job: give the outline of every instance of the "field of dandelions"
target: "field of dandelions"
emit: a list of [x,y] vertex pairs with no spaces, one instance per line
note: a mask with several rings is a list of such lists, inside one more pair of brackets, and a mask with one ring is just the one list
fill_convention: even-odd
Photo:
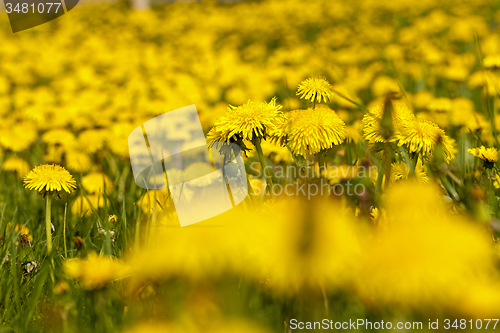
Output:
[[[474,330],[477,320],[500,318],[500,165],[498,161],[500,118],[500,2],[492,0],[358,0],[272,0],[223,3],[211,1],[156,4],[150,11],[134,12],[127,3],[79,6],[63,17],[36,28],[12,35],[7,16],[0,14],[0,332],[239,332],[292,332],[291,319],[308,323],[325,319],[340,322],[360,319],[395,323],[421,321],[426,332],[428,320],[466,320],[466,331]],[[195,103],[208,141],[233,142],[243,149],[250,192],[247,198],[233,209],[201,223],[181,228],[168,190],[147,191],[135,185],[129,157],[128,136],[134,128],[162,113]],[[285,186],[310,188],[312,184],[328,188],[323,194],[277,193],[276,189]],[[365,190],[352,194],[334,192],[335,186],[349,183]],[[278,175],[281,166],[299,169],[305,177]],[[374,172],[358,173],[364,167]]]

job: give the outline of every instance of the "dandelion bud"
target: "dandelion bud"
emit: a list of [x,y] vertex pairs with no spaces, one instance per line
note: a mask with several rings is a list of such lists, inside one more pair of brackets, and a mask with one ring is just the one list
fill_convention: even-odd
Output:
[[394,92],[389,92],[386,96],[385,98],[383,115],[380,124],[380,133],[385,140],[387,140],[393,136],[394,135],[393,120],[392,122],[393,106],[391,100],[392,100],[395,94]]
[[57,295],[61,295],[65,293],[65,292],[69,290],[69,286],[67,282],[64,280],[60,280],[54,288],[54,293]]
[[73,236],[73,240],[75,244],[75,245],[77,248],[79,250],[85,246],[85,244],[83,240],[80,236],[75,236],[74,238]]
[[117,216],[113,214],[114,215],[109,215],[108,220],[111,223],[115,224],[117,221]]

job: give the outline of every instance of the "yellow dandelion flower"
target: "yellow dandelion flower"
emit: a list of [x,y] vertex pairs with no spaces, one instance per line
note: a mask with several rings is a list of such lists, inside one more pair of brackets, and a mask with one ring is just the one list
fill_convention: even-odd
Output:
[[439,112],[450,112],[452,109],[452,101],[448,98],[436,98],[430,102],[427,107],[430,111]]
[[491,55],[484,58],[483,62],[484,68],[489,69],[500,69],[500,54],[495,54],[497,55]]
[[358,121],[351,125],[347,125],[345,129],[346,129],[346,141],[350,143],[353,142],[357,144],[363,142],[363,138],[361,133],[360,130],[362,128],[360,122]]
[[382,132],[381,123],[384,112],[384,104],[378,104],[369,110],[368,114],[365,114],[362,120],[363,126],[363,133],[364,137],[370,144],[390,142],[393,142],[397,140],[397,136],[401,130],[402,122],[409,121],[416,119],[413,113],[405,104],[393,101],[392,125],[395,133],[387,139],[385,139]]
[[52,129],[42,135],[42,141],[50,145],[60,146],[68,148],[73,146],[75,142],[75,137],[73,133],[68,130],[64,129]]
[[10,126],[2,127],[0,131],[0,145],[6,149],[8,149],[14,152],[19,152],[24,150],[30,147],[32,143],[36,141],[38,133],[34,125],[30,123],[25,122],[16,124]]
[[276,126],[283,124],[286,119],[281,110],[282,106],[276,103],[276,98],[273,98],[269,103],[263,102],[254,102],[250,101],[238,107],[232,106],[228,107],[226,115],[217,120],[214,127],[208,134],[209,141],[229,142],[235,136],[241,139],[247,140],[251,140],[255,138],[264,138],[275,135]]
[[30,167],[28,163],[24,159],[17,157],[13,156],[8,158],[2,163],[1,169],[5,171],[9,171],[16,172],[18,177],[22,179],[30,170]]
[[99,289],[103,287],[108,283],[123,277],[125,276],[125,268],[124,264],[108,256],[99,256],[94,253],[90,253],[86,259],[75,259],[64,262],[64,271],[68,277],[79,280],[83,288],[89,290]]
[[108,132],[107,137],[106,144],[113,153],[123,157],[128,157],[129,155],[128,138],[130,134],[134,129],[136,127],[132,124],[126,123],[118,123],[112,126],[111,126]]
[[24,178],[24,186],[30,190],[34,189],[41,193],[50,192],[58,192],[62,190],[71,193],[76,187],[76,182],[72,175],[63,167],[58,165],[52,164],[54,165],[41,165],[36,167],[27,174]]
[[371,89],[374,96],[383,96],[387,94],[389,92],[399,92],[400,88],[398,82],[394,79],[390,77],[386,76],[380,76],[376,78],[372,84]]
[[288,113],[288,121],[283,124],[280,134],[281,141],[286,143],[295,155],[307,156],[307,154],[316,154],[322,150],[331,148],[334,145],[340,145],[346,137],[345,123],[338,117],[334,111],[326,107],[319,107],[315,109],[299,110],[295,110]]
[[57,295],[61,295],[67,292],[70,288],[69,284],[64,280],[60,280],[54,288],[54,293]]
[[75,245],[78,250],[79,250],[85,246],[85,243],[83,239],[79,236],[74,236],[73,239]]
[[485,165],[485,167],[490,167],[490,169],[497,160],[498,162],[498,152],[496,148],[486,148],[483,146],[475,148],[469,149],[468,148],[468,152],[474,156],[479,158],[484,161]]
[[431,92],[427,91],[419,91],[412,96],[412,102],[416,109],[427,109],[431,103],[432,103],[435,98],[433,94]]
[[93,210],[104,206],[104,199],[102,196],[94,194],[89,194],[85,196],[80,195],[76,198],[71,207],[71,211],[73,215],[77,215],[78,216],[82,215],[87,216],[91,215]]
[[[276,163],[291,161],[293,160],[292,154],[290,152],[287,147],[284,147],[272,142],[265,141],[261,143],[263,154],[268,157]],[[251,151],[247,153],[247,157],[251,157],[256,155],[256,151]]]
[[87,193],[92,194],[102,194],[104,190],[104,187],[106,187],[106,193],[110,193],[113,189],[113,185],[112,182],[106,174],[99,172],[92,172],[82,178],[82,185]]
[[[391,169],[392,177],[395,181],[403,179],[408,179],[409,175],[409,169],[407,163],[393,163]],[[428,183],[429,179],[425,171],[425,167],[420,159],[419,159],[415,168],[415,177],[419,183]]]
[[[169,191],[165,189],[161,190],[149,190],[139,199],[137,203],[142,209],[144,213],[152,213],[156,209],[157,211],[161,211],[171,206],[172,202],[171,195]],[[155,194],[156,196],[156,206],[155,203]]]
[[302,99],[310,100],[312,102],[316,102],[321,103],[322,101],[326,102],[330,100],[333,94],[332,88],[329,82],[324,78],[309,78],[299,83],[296,95],[297,95]]
[[112,214],[114,215],[109,215],[108,220],[110,223],[114,224],[116,223],[118,219],[116,215]]
[[67,161],[66,165],[68,169],[78,173],[85,173],[91,168],[92,164],[90,157],[85,153],[76,151],[71,151],[66,154],[66,161]]
[[105,130],[97,130],[93,129],[91,130],[87,130],[80,133],[78,137],[78,144],[80,149],[87,153],[91,154],[103,148],[106,137],[107,134]]
[[390,304],[403,308],[422,309],[422,308],[454,311],[465,316],[484,316],[484,313],[496,313],[500,298],[498,276],[495,271],[494,249],[490,241],[491,237],[482,227],[470,222],[467,216],[451,213],[438,186],[409,181],[399,182],[389,190],[381,208],[386,211],[388,228],[381,229],[376,237],[371,237],[363,251],[366,255],[366,261],[360,264],[360,270],[357,274],[357,288],[361,296],[380,304]]
[[447,136],[444,131],[437,124],[425,119],[417,119],[405,122],[401,127],[401,131],[397,137],[399,141],[398,146],[406,145],[411,153],[420,153],[425,157],[432,155],[435,146],[438,141],[441,140],[446,161],[449,163],[450,160],[454,158],[456,151],[455,144],[455,140]]
[[33,237],[30,233],[30,229],[24,225],[22,224],[16,224],[15,229],[14,228],[15,233],[19,232],[20,234],[20,243],[25,245],[26,244],[31,244],[33,241]]

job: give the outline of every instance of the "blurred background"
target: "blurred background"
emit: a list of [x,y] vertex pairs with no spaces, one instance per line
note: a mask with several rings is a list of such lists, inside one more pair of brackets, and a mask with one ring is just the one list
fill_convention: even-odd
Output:
[[[492,0],[377,0],[161,1],[157,0],[111,1],[84,0],[70,12],[47,24],[13,34],[6,14],[0,10],[0,236],[0,332],[292,332],[290,320],[310,321],[362,319],[391,322],[423,322],[423,331],[428,330],[428,320],[466,320],[467,331],[478,328],[476,320],[500,316],[500,293],[498,233],[498,177],[488,182],[468,149],[478,144],[498,145],[498,99],[500,83],[500,2]],[[374,210],[375,185],[372,179],[358,180],[367,186],[367,196],[323,198],[308,201],[303,198],[249,198],[233,210],[192,227],[180,228],[167,191],[147,191],[135,185],[129,162],[128,137],[132,130],[157,115],[195,103],[206,134],[229,107],[252,101],[269,102],[275,95],[285,114],[311,105],[296,95],[298,84],[308,77],[326,77],[335,92],[327,104],[345,122],[346,141],[328,152],[329,165],[379,165],[363,135],[363,115],[391,92],[398,92],[419,119],[432,120],[456,140],[457,154],[449,167],[452,177],[440,168],[433,169],[434,180],[393,184]],[[77,189],[53,202],[54,278],[45,249],[44,202],[35,192],[23,188],[23,177],[37,164],[61,164],[77,179]],[[269,165],[300,165],[287,148],[266,141],[262,146]],[[258,188],[264,182],[249,170],[251,184]],[[246,164],[258,161],[251,143]],[[444,191],[445,179],[452,184]],[[344,182],[348,176],[331,181]]]

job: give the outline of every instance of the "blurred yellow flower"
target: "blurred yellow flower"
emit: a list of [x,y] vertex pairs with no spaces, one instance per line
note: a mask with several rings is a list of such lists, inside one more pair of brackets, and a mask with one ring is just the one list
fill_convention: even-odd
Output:
[[[408,179],[409,175],[409,169],[407,163],[401,162],[403,163],[393,163],[391,169],[392,176],[395,181],[402,179]],[[425,167],[420,159],[419,159],[415,168],[415,176],[417,180],[421,183],[428,183],[429,179],[425,171]]]
[[500,69],[500,54],[496,54],[498,55],[491,55],[484,58],[483,62],[484,68],[489,69]]
[[83,214],[84,216],[88,216],[92,214],[94,210],[101,207],[104,207],[104,199],[102,195],[92,194],[85,195],[87,196],[80,195],[76,197],[72,204],[71,209],[72,214],[79,216]]
[[92,194],[98,194],[102,195],[104,191],[104,186],[106,189],[106,193],[111,193],[113,190],[113,185],[111,181],[108,176],[104,173],[98,172],[92,172],[82,178],[82,185],[87,193]]
[[74,146],[75,142],[75,138],[74,134],[70,131],[65,129],[52,129],[42,135],[42,141],[48,144],[52,145],[61,146],[66,148],[70,148]]
[[149,190],[141,196],[141,198],[136,202],[140,206],[144,213],[152,213],[154,210],[159,211],[167,210],[168,208],[172,207],[173,203],[169,190],[165,189],[161,189],[159,190]]
[[3,124],[0,128],[0,144],[3,148],[8,149],[14,152],[20,152],[28,148],[31,144],[35,142],[37,138],[37,130],[32,124],[25,122],[20,123],[12,124]]
[[1,166],[1,169],[5,171],[11,171],[16,172],[18,178],[22,179],[30,170],[30,167],[28,163],[23,159],[19,157],[13,156],[11,156],[4,161]]
[[77,151],[70,151],[66,153],[66,165],[68,169],[78,173],[85,173],[91,168],[92,164],[90,157],[85,153]]
[[[447,309],[472,317],[498,314],[497,304],[500,304],[500,279],[495,269],[494,252],[488,234],[481,228],[469,222],[465,217],[450,213],[437,187],[430,185],[419,184],[413,181],[397,182],[390,190],[383,206],[386,212],[389,227],[381,229],[367,244],[363,251],[367,255],[358,276],[358,291],[370,302],[374,301],[397,305],[402,309],[408,308]],[[472,300],[478,307],[467,305]]]
[[68,277],[79,281],[84,289],[90,290],[103,288],[108,283],[123,277],[126,275],[126,266],[121,262],[108,256],[99,256],[92,252],[84,259],[78,259],[66,260],[64,263],[64,271]]
[[413,113],[405,104],[393,101],[392,126],[395,133],[387,139],[385,139],[382,132],[381,123],[384,111],[384,104],[378,104],[371,108],[368,113],[365,114],[362,120],[363,126],[363,134],[365,139],[371,144],[389,142],[393,142],[397,140],[398,136],[401,132],[404,123],[413,121],[415,117]]
[[116,215],[112,214],[114,215],[109,215],[108,217],[108,221],[113,224],[115,224],[116,223],[118,219]]
[[103,148],[107,133],[106,131],[101,129],[102,130],[86,130],[80,133],[77,140],[79,148],[85,152],[91,154]]

